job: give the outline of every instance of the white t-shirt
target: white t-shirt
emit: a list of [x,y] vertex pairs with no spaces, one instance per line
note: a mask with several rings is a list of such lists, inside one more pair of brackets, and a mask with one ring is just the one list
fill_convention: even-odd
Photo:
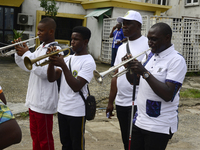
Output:
[[[154,92],[146,81],[146,80],[140,77],[139,89],[137,97],[137,101],[138,109],[135,125],[142,129],[154,132],[160,133],[169,134],[170,128],[172,133],[177,132],[178,116],[179,93],[178,91],[173,100],[168,102],[165,101],[157,95]],[[171,47],[160,53],[158,55],[154,54],[145,67],[155,78],[164,83],[168,80],[169,82],[178,83],[182,85],[187,69],[186,63],[184,58],[174,49],[174,44]]]
[[[85,105],[83,100],[79,93],[80,92],[74,92],[68,84],[67,83],[64,75],[62,72],[61,80],[60,93],[58,105],[58,112],[65,115],[81,117],[81,116],[85,116]],[[69,60],[71,57],[71,71],[73,75],[73,76],[77,77],[78,76],[83,78],[88,81],[88,84],[90,82],[93,77],[93,72],[96,68],[96,66],[95,62],[93,58],[90,54],[86,54],[88,55],[83,55],[79,56],[71,55],[65,58],[65,61],[69,69]],[[87,83],[82,89],[83,94],[85,97],[86,99],[88,92],[87,87]]]
[[[125,74],[117,78],[117,89],[118,89],[115,101],[115,104],[121,106],[131,106],[132,104],[133,86],[128,82]],[[148,49],[149,49],[148,43],[148,39],[146,37],[142,36],[136,40],[132,41],[128,41],[129,43],[129,48],[131,53],[133,57],[139,54]],[[126,43],[124,44],[122,44],[118,49],[118,50],[115,61],[114,66],[121,63],[121,58],[125,56],[127,53],[126,47]],[[138,61],[141,61],[145,54],[138,57],[137,58]],[[126,68],[123,66],[118,69],[118,72],[120,72]],[[136,90],[136,94],[137,96],[138,87],[137,85]],[[136,98],[135,100],[135,106],[136,104]]]

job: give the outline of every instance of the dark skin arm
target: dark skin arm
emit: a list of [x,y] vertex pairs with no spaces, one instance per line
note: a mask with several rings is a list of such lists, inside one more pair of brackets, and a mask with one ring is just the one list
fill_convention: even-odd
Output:
[[[115,116],[112,114],[114,108],[113,103],[115,99],[117,92],[117,77],[113,77],[115,78],[112,78],[111,82],[111,86],[110,90],[109,99],[108,105],[106,111],[106,115],[109,111],[110,117],[109,115],[109,119],[111,119],[111,116]],[[118,73],[118,69],[117,71],[116,69],[115,74]]]
[[125,38],[121,40],[121,42],[125,42],[129,39]]
[[5,105],[7,104],[7,102],[3,92],[0,94],[0,98]]
[[117,27],[115,26],[114,26],[111,32],[109,37],[112,38],[113,37],[113,33]]
[[[120,41],[117,41],[116,45],[118,45],[122,43],[127,41],[129,39],[125,38]],[[113,37],[113,33],[117,27],[115,26],[114,26],[111,32],[109,37],[112,38]]]
[[[51,62],[48,67],[47,74],[48,74],[48,78],[49,82],[53,82],[57,80],[61,75],[62,72],[63,71],[66,81],[73,91],[76,92],[80,91],[82,88],[87,82],[86,80],[78,76],[77,78],[74,77],[64,61],[63,56],[61,55],[56,55],[58,56],[52,55],[54,56],[50,56],[49,59]],[[58,66],[62,68],[62,71],[60,69],[56,69],[55,71],[54,66]]]
[[[151,74],[146,80],[147,81],[149,85],[155,93],[165,101],[167,102],[172,100],[172,98],[173,98],[176,85],[176,84],[169,82],[164,82],[166,83],[161,82],[158,80]],[[131,61],[128,65],[134,72],[140,75],[141,75],[145,72],[147,72],[146,68],[139,62],[136,60],[132,60],[134,61]],[[133,79],[132,80],[133,76],[133,75],[128,72],[126,75],[127,79],[130,83],[132,83]],[[179,86],[176,92],[179,90],[180,86]]]

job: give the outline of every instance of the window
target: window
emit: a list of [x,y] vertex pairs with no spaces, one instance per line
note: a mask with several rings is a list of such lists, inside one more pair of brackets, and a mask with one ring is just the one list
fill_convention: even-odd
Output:
[[83,20],[80,19],[70,18],[57,17],[55,21],[56,21],[57,26],[55,34],[55,38],[58,39],[67,40],[71,41],[71,39],[72,29],[76,26],[82,26]]
[[0,42],[7,43],[5,44],[10,44],[13,39],[13,32],[12,32],[14,25],[13,23],[14,19],[14,8],[4,7],[0,7],[0,19],[3,20],[0,25],[1,36],[0,37]]
[[0,21],[1,19],[0,24],[0,47],[7,45],[7,44],[11,44],[11,41],[13,41],[13,29],[17,29],[16,23],[17,17],[17,13],[20,9],[21,8],[8,7],[0,6]]
[[145,3],[148,3],[162,5],[168,5],[168,1],[170,0],[145,0]]
[[[82,19],[68,18],[60,17],[56,17],[55,22],[56,20],[56,28],[55,35],[55,39],[66,40],[71,40],[72,29],[76,26],[82,26],[83,22],[83,20]],[[42,18],[44,18],[47,16],[42,16]]]
[[199,5],[199,0],[186,0],[185,6],[190,6]]

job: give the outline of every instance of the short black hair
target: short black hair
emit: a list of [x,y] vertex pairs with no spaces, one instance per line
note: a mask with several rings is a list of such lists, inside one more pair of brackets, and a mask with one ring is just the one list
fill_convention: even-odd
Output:
[[160,22],[155,24],[150,28],[153,28],[158,27],[163,35],[168,35],[169,34],[171,38],[172,36],[172,31],[171,27],[167,24],[162,22]]
[[89,29],[86,27],[81,26],[77,26],[73,28],[72,32],[76,32],[81,34],[83,38],[84,39],[88,39],[88,42],[91,36],[91,33],[90,29]]
[[41,19],[39,23],[43,23],[46,24],[49,29],[54,29],[55,32],[56,28],[56,23],[54,19],[49,17],[46,17],[42,19],[42,21]]

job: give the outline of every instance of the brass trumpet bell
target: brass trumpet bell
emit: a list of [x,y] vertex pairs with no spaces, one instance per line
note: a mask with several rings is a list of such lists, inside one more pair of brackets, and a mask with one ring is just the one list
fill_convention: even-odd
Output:
[[28,70],[32,70],[32,66],[35,62],[36,66],[43,66],[48,64],[51,62],[48,60],[44,61],[43,63],[37,64],[37,62],[43,59],[48,57],[59,53],[64,51],[69,50],[68,54],[64,56],[66,57],[71,54],[70,53],[70,52],[72,48],[73,47],[70,47],[56,51],[54,51],[50,53],[40,56],[34,59],[30,59],[29,57],[25,57],[24,59],[24,63],[26,67]]
[[96,70],[94,70],[93,74],[95,79],[96,79],[97,82],[101,84],[103,81],[103,76],[106,76],[101,74]]
[[36,59],[32,60],[27,57],[24,58],[24,63],[26,67],[28,70],[32,70],[32,64],[36,63],[35,62],[34,60]]

